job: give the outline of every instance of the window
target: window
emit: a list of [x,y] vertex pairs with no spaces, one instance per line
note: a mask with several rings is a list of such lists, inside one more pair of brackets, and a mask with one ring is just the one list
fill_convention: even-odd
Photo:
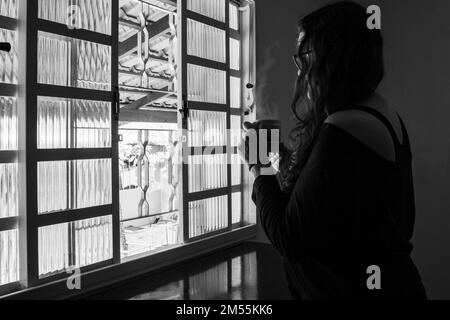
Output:
[[[150,264],[154,267],[167,262],[160,253],[172,250],[173,256],[188,258],[216,236],[227,236],[234,240],[254,234],[254,216],[249,209],[248,178],[237,153],[246,95],[245,86],[254,70],[248,67],[246,51],[253,45],[245,36],[246,9],[240,9],[253,1],[207,0],[125,0],[94,0],[77,2],[44,0],[21,2],[27,8],[17,8],[18,1],[3,1],[0,10],[0,42],[12,43],[11,52],[0,52],[0,295],[24,289],[63,282],[74,268],[84,272],[109,269],[114,274],[127,274],[130,265]],[[183,256],[186,243],[195,243],[196,247]],[[20,29],[19,19],[27,19],[27,29]],[[20,44],[26,44],[27,52],[18,51]],[[26,90],[18,91],[18,85],[26,82]],[[88,280],[94,286],[96,279]]]

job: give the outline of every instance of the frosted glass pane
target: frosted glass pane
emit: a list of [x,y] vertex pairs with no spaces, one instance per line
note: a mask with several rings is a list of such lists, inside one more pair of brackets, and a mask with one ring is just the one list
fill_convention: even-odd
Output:
[[111,147],[111,104],[107,102],[73,99],[64,99],[44,97],[38,97],[38,103],[37,144],[39,149],[81,148],[104,148]]
[[14,217],[18,216],[18,164],[14,163],[8,164],[0,164],[0,218]]
[[0,83],[14,84],[18,84],[18,35],[16,31],[13,31],[4,29],[0,29],[0,42],[7,42],[11,44],[11,52],[0,51]]
[[187,54],[207,59],[224,63],[226,62],[225,31],[187,18]]
[[230,96],[231,94],[230,100],[231,108],[235,108],[240,109],[241,107],[241,79],[239,78],[234,77],[230,77]]
[[240,155],[236,154],[232,154],[231,156],[232,166],[232,170],[231,174],[232,178],[232,185],[234,186],[243,184],[242,183],[241,177],[242,173],[242,161]]
[[209,17],[218,21],[225,22],[225,8],[226,0],[187,0],[187,9]]
[[18,230],[9,230],[11,231],[0,232],[0,285],[2,285],[18,281],[19,279],[19,265]]
[[111,33],[111,0],[82,0],[78,1],[70,0],[39,0],[38,5],[38,18],[68,25],[69,28],[76,29],[84,29],[110,35]]
[[229,9],[229,27],[234,30],[238,30],[239,28],[239,14],[238,7],[235,5],[231,3],[230,2]]
[[193,101],[221,104],[226,104],[226,72],[219,70],[188,64],[188,100]]
[[92,160],[59,161],[49,162],[38,162],[38,210],[40,214],[73,209],[78,209],[111,204],[111,159],[96,159]]
[[189,120],[188,118],[189,141],[190,146],[200,147],[205,146],[225,146],[227,139],[227,132],[226,113],[220,112],[201,111],[191,110]]
[[242,210],[241,205],[242,207],[242,193],[233,193],[232,196],[232,224],[236,224],[241,222],[241,218]]
[[17,106],[17,101],[15,97],[5,97],[1,96],[0,99],[0,151],[17,150],[18,142],[18,129]]
[[13,18],[18,18],[19,0],[2,0],[1,2],[0,11],[0,15],[5,16],[7,16]]
[[197,192],[227,187],[228,183],[227,170],[227,154],[219,154],[217,155],[207,155],[189,156],[189,193]]
[[237,147],[240,143],[242,139],[242,117],[238,116],[231,116],[231,146],[233,147]]
[[109,91],[111,87],[111,47],[82,40],[58,36],[43,32],[38,32],[38,83],[45,84],[83,88]]
[[230,68],[234,70],[240,70],[240,41],[231,38],[230,41]]
[[219,197],[193,202],[189,203],[189,234],[191,238],[201,236],[216,231],[224,229],[228,227],[228,196]]
[[101,217],[39,228],[38,232],[39,248],[39,273],[41,277],[49,276],[53,274],[63,272],[70,267],[81,267],[101,262],[112,258],[112,216]]

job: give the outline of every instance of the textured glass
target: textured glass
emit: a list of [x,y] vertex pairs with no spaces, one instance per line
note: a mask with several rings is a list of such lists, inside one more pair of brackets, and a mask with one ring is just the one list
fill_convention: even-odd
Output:
[[42,214],[59,211],[91,207],[111,204],[111,159],[95,159],[91,160],[58,161],[48,162],[38,162],[38,212]]
[[0,83],[13,84],[17,84],[18,82],[18,33],[14,31],[4,29],[0,29],[0,42],[7,42],[11,44],[11,52],[0,51]]
[[0,232],[0,285],[2,285],[18,281],[19,279],[19,261],[18,234],[18,230],[9,230],[11,231]]
[[235,31],[239,30],[239,13],[237,5],[230,3],[229,8],[229,25],[230,29],[237,30]]
[[191,238],[201,236],[206,234],[224,229],[228,227],[228,196],[222,196],[220,197],[212,198],[189,203],[189,234]]
[[188,97],[190,101],[204,102],[220,104],[226,104],[226,72],[219,70],[209,68],[190,64],[188,64]]
[[90,265],[104,261],[112,258],[112,216],[105,216],[96,218],[49,226],[39,228],[38,234],[39,248],[39,273],[41,277],[49,276],[56,273],[61,273],[71,267],[81,267]]
[[0,218],[14,217],[18,216],[18,163],[8,163],[6,164],[0,164]]
[[81,148],[106,148],[111,146],[111,104],[107,102],[92,101],[88,100],[51,98],[47,97],[38,97],[38,104],[37,143],[39,149]]
[[187,51],[189,55],[191,55],[223,63],[226,63],[225,31],[187,18]]
[[227,154],[219,154],[217,155],[209,155],[189,156],[189,192],[197,192],[227,187],[228,183],[227,170]]
[[242,161],[239,154],[232,154],[231,156],[232,170],[231,174],[232,178],[232,185],[234,186],[243,184],[242,183],[241,179],[242,169]]
[[0,5],[0,15],[5,16],[7,16],[13,18],[18,18],[19,0],[1,0]]
[[[38,83],[63,86],[71,86],[75,87],[109,91],[111,86],[111,47],[82,40],[58,36],[42,32],[39,32],[38,41]],[[75,53],[75,57],[71,56]]]
[[231,146],[234,147],[240,146],[239,145],[242,139],[242,117],[240,116],[233,116],[232,114],[231,119]]
[[231,108],[235,108],[240,109],[241,107],[241,79],[239,78],[234,77],[230,77],[230,100]]
[[240,193],[233,193],[232,196],[232,224],[236,224],[241,222],[242,206],[242,193],[238,192]]
[[189,141],[190,146],[198,147],[207,146],[225,146],[227,139],[227,132],[226,113],[220,112],[201,111],[191,110],[189,120],[188,118]]
[[110,35],[111,33],[111,0],[39,0],[38,5],[38,18],[64,24],[73,29],[84,29]]
[[209,17],[218,21],[225,22],[225,13],[226,7],[225,9],[226,0],[187,0],[187,9]]
[[233,70],[240,70],[240,62],[241,64],[240,57],[240,41],[230,38],[230,68]]
[[1,96],[0,99],[0,151],[6,151],[17,150],[18,138],[18,129],[17,106],[17,101],[15,97],[5,97]]

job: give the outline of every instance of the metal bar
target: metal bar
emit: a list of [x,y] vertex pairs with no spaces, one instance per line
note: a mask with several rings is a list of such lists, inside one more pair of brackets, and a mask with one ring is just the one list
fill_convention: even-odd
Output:
[[16,163],[18,159],[18,152],[16,151],[0,151],[0,164],[9,163]]
[[5,16],[0,16],[0,25],[2,29],[12,30],[13,31],[17,30],[18,25],[18,21],[17,19]]
[[237,78],[241,78],[242,76],[242,72],[238,70],[230,69],[230,76],[236,77]]
[[[185,9],[185,15],[188,19],[192,19],[214,27],[220,29],[225,30],[229,29],[227,24],[211,18],[200,14],[196,12],[189,10]],[[226,7],[226,11],[229,12],[228,7]]]
[[37,28],[41,31],[68,37],[74,38],[97,43],[108,46],[111,46],[112,42],[112,37],[108,35],[88,30],[80,29],[71,29],[66,26],[68,25],[58,23],[51,21],[41,19],[37,19]]
[[7,218],[0,218],[0,232],[5,231],[13,230],[18,228],[18,217],[9,217]]
[[231,193],[230,190],[232,189],[229,187],[225,187],[227,188],[215,189],[192,193],[188,193],[186,196],[187,202],[191,202],[203,200],[213,198],[219,197],[227,195]]
[[229,108],[226,104],[221,104],[209,103],[193,101],[189,101],[189,109],[192,110],[208,111],[227,112]]
[[27,41],[26,72],[26,133],[26,200],[26,229],[27,253],[26,257],[27,271],[27,286],[35,286],[39,280],[38,238],[37,217],[38,199],[37,192],[38,188],[37,177],[37,163],[36,159],[37,141],[35,134],[37,131],[37,69],[37,56],[38,30],[36,26],[38,22],[38,1],[27,1],[26,15],[27,19],[26,30]]
[[17,85],[2,83],[0,86],[0,96],[3,96],[12,97],[16,96],[18,91],[18,87]]
[[113,207],[112,205],[105,205],[101,206],[79,209],[69,210],[46,214],[38,215],[38,221],[37,226],[40,227],[48,226],[77,221],[84,220],[106,216],[112,215]]
[[104,91],[87,89],[81,88],[67,87],[51,85],[43,84],[35,84],[35,90],[37,95],[40,96],[57,97],[62,98],[83,99],[101,101],[112,102],[112,95],[111,91]]
[[198,155],[202,155],[209,154],[207,155],[223,154],[227,153],[227,147],[225,146],[204,146],[200,147],[189,147],[188,152],[189,156]]
[[233,185],[231,188],[231,193],[235,193],[242,192],[242,185]]
[[[231,93],[230,70],[231,59],[230,48],[230,36],[229,19],[230,21],[229,12],[229,7],[230,5],[229,0],[225,0],[225,23],[227,27],[225,32],[226,34],[225,38],[226,40],[226,67],[227,65],[226,74],[226,90],[227,118],[227,147],[227,162],[228,160],[227,169],[227,174],[228,186],[232,185],[232,167],[231,163],[232,158],[230,150],[231,146],[231,115],[230,111],[231,105]],[[231,186],[228,192],[228,230],[230,231],[232,228],[232,216],[233,212],[232,197],[232,191]]]
[[[185,243],[189,241],[190,218],[189,215],[189,172],[188,157],[185,153],[186,148],[189,146],[189,137],[186,133],[188,129],[188,114],[182,115],[180,112],[179,117],[181,123],[181,127],[184,135],[182,139],[182,158],[183,160],[181,165],[182,171],[182,178],[180,182],[181,185],[179,198],[182,210],[182,215],[181,216],[183,227],[182,231],[183,235],[183,239]],[[187,102],[188,90],[187,79],[188,81],[187,56],[187,0],[182,0],[178,2],[178,11],[179,13],[178,20],[180,36],[180,42],[179,47],[180,47],[179,64],[181,68],[179,72],[181,84],[181,91],[179,101],[179,108],[183,108]],[[189,103],[189,108],[191,108],[191,103]]]
[[177,123],[177,112],[172,112],[172,110],[168,111],[152,111],[150,112],[142,109],[138,110],[123,110],[122,108],[120,115],[120,121],[138,122],[162,123]]
[[232,29],[230,29],[230,38],[232,38],[240,41],[242,37],[241,36],[240,32],[236,30]]
[[[119,188],[120,184],[119,159],[119,114],[113,113],[112,118],[111,128],[112,140],[112,218],[113,246],[113,259],[112,263],[120,263],[121,259],[120,236],[120,192]],[[117,88],[119,83],[118,82],[119,77],[118,72],[119,48],[119,21],[119,0],[112,0],[112,13],[111,28],[112,32],[111,63],[111,84],[112,88]],[[119,104],[121,101],[114,101],[119,97],[113,94],[112,104]]]
[[190,64],[200,65],[201,66],[214,69],[225,71],[227,70],[227,64],[211,60],[206,59],[199,57],[190,55],[186,55],[186,62]]
[[234,116],[242,116],[242,109],[235,108],[231,108],[230,110],[230,114]]
[[177,210],[173,210],[175,211],[171,211],[163,213],[157,213],[151,214],[147,216],[133,218],[127,219],[120,221],[123,223],[135,221],[151,218],[157,216],[162,216],[176,213],[179,211]]
[[35,159],[39,162],[44,161],[53,161],[76,160],[99,159],[107,159],[111,158],[113,153],[112,148],[99,148],[97,149],[53,149],[37,150]]

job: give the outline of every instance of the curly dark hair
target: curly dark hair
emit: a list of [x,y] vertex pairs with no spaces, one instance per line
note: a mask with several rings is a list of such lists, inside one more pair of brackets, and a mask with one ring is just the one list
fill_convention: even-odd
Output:
[[301,68],[296,83],[296,90],[291,107],[297,121],[296,126],[290,135],[290,146],[282,150],[281,175],[281,185],[284,192],[291,192],[314,146],[315,141],[327,116],[365,101],[375,92],[384,75],[383,48],[383,41],[380,30],[370,30],[367,26],[368,15],[364,7],[351,1],[343,1],[328,5],[300,19],[299,24],[299,33],[303,38],[300,42],[297,56]]

